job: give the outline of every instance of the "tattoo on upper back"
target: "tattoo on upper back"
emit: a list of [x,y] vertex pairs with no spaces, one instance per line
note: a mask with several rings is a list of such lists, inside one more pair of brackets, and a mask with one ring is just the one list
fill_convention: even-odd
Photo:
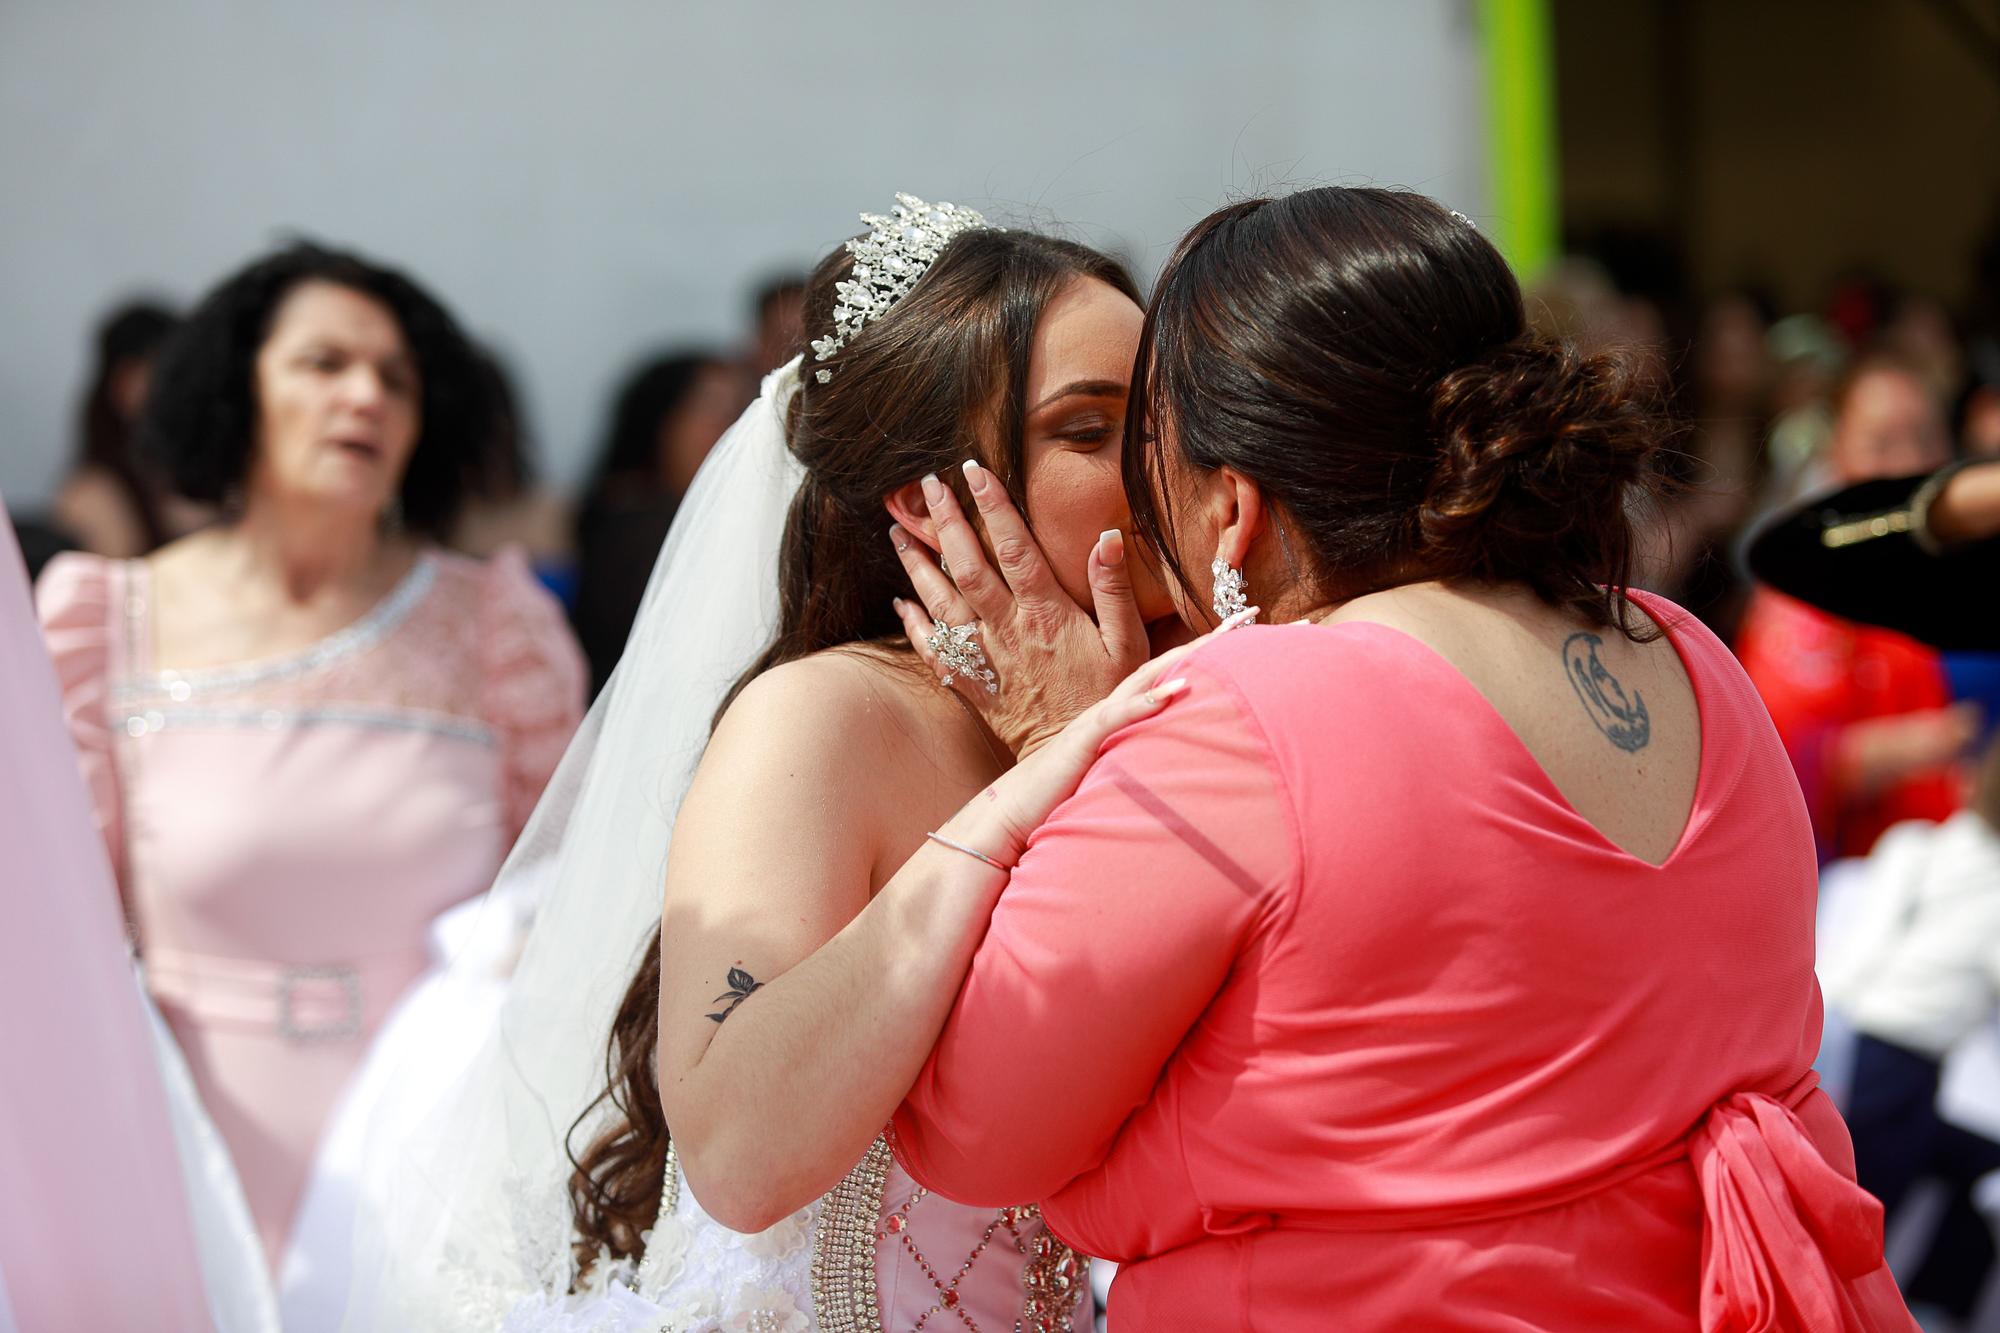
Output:
[[1566,674],[1592,722],[1614,745],[1627,752],[1637,752],[1650,742],[1650,719],[1642,696],[1635,690],[1629,694],[1599,658],[1597,650],[1603,639],[1595,633],[1581,632],[1570,635],[1562,647]]
[[728,970],[727,981],[730,989],[716,997],[716,1002],[729,1001],[720,1011],[706,1014],[710,1020],[721,1023],[752,993],[763,985],[746,971],[738,967],[733,967]]

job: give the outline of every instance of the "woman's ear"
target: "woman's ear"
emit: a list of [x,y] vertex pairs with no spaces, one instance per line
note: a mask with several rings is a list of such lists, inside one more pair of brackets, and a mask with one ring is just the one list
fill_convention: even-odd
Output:
[[1246,564],[1249,551],[1265,525],[1265,512],[1260,489],[1249,478],[1225,465],[1212,475],[1210,494],[1206,499],[1217,533],[1215,557],[1240,570]]
[[933,521],[923,494],[921,480],[913,480],[891,491],[885,499],[885,507],[892,519],[914,538],[935,553],[940,550]]

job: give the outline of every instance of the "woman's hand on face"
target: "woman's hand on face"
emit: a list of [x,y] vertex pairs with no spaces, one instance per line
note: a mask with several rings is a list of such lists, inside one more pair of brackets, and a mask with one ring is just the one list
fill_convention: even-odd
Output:
[[[923,487],[949,575],[899,526],[890,532],[919,601],[899,600],[896,608],[914,649],[943,679],[946,675],[1011,750],[1023,757],[1042,747],[1084,710],[1104,698],[1148,657],[1147,631],[1136,606],[1122,534],[1115,530],[1102,534],[1090,553],[1087,572],[1095,619],[1070,597],[1052,573],[1035,539],[995,475],[971,461],[963,469],[994,550],[991,560],[949,487],[928,478]],[[976,641],[996,679],[991,690],[985,680],[948,669],[931,645],[939,626],[977,625]]]
[[1076,789],[1106,740],[1117,731],[1158,711],[1185,688],[1186,680],[1175,675],[1173,667],[1210,637],[1248,622],[1256,613],[1254,607],[1229,618],[1208,634],[1140,665],[1107,696],[1076,715],[1044,745],[1000,777],[950,820],[941,832],[981,850],[1008,867],[1018,863],[1030,835]]

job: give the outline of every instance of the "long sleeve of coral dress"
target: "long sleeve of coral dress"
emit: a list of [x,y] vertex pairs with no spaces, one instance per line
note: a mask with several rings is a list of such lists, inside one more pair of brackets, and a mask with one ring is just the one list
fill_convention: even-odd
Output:
[[1646,598],[1689,668],[1704,729],[1696,801],[1678,847],[1659,867],[1625,854],[1577,814],[1483,696],[1440,657],[1402,633],[1368,624],[1247,628],[1190,658],[1188,695],[1109,741],[1078,791],[1035,835],[995,913],[939,1044],[893,1124],[898,1155],[917,1182],[969,1202],[1040,1198],[1049,1229],[1081,1251],[1121,1262],[1109,1309],[1114,1330],[1912,1330],[1882,1257],[1881,1209],[1854,1184],[1847,1132],[1811,1073],[1822,1017],[1813,969],[1814,855],[1806,814],[1781,745],[1728,650],[1676,607]]
[[66,555],[48,566],[37,593],[45,637],[62,682],[67,718],[131,921],[150,991],[181,1047],[203,1102],[233,1157],[269,1260],[277,1268],[326,1118],[396,1000],[427,964],[426,931],[440,911],[485,889],[557,761],[582,709],[583,664],[557,609],[514,554],[485,564],[432,551],[364,618],[293,655],[197,671],[164,671],[154,662],[147,564]]

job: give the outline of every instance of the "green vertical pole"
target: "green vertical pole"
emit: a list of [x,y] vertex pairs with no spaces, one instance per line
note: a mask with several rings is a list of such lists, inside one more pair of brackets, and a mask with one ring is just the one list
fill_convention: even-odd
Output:
[[1558,255],[1560,247],[1551,0],[1477,0],[1484,60],[1488,142],[1492,190],[1489,232],[1522,281],[1531,281]]

